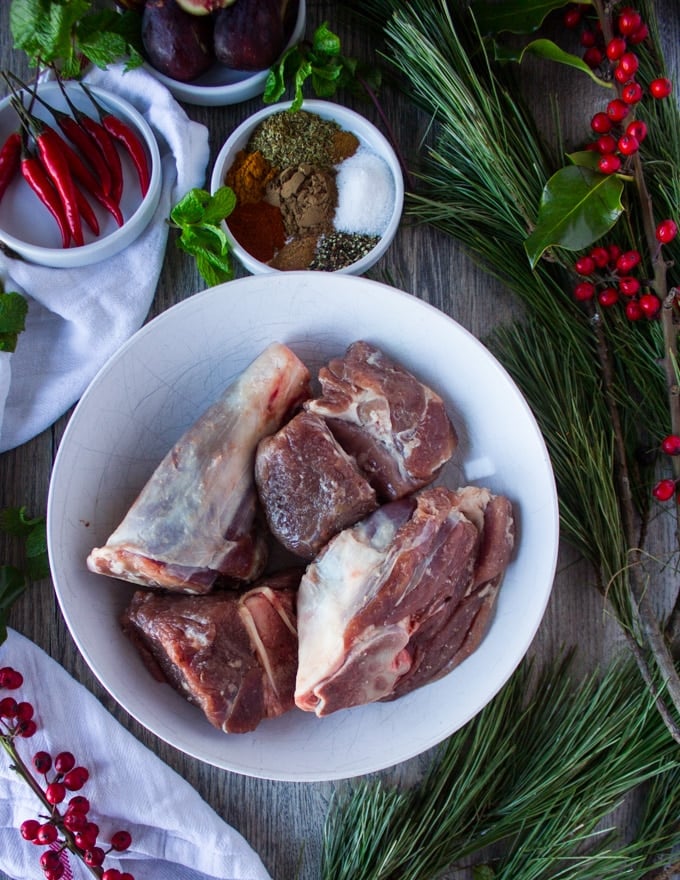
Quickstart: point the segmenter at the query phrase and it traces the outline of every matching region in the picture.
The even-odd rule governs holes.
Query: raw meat
[[[498,590],[514,544],[513,516],[509,500],[470,486],[454,492],[443,487],[430,487],[411,497],[387,504],[356,525],[336,535],[305,572],[300,585],[298,600],[299,659],[295,697],[296,705],[319,716],[372,701],[391,700],[444,675],[473,651],[485,634]]]
[[[146,586],[190,593],[208,593],[218,579],[229,578],[247,582],[255,580],[263,571],[267,558],[266,540],[258,519],[258,503],[253,471],[256,447],[261,438],[276,431],[309,393],[309,371],[288,347],[276,342],[267,348],[177,442],[154,472],[125,517],[103,547],[93,549],[86,562],[90,570]]]
[[[295,594],[302,570],[291,570],[263,580],[242,595],[221,591],[199,596],[176,595],[140,590],[135,593],[121,622],[155,677],[172,685],[189,701],[199,706],[214,726],[230,734],[252,731],[263,719],[277,717],[292,708],[297,661]]]
[[[375,493],[358,469],[355,462],[341,448],[323,420],[312,413],[302,411],[275,434],[260,441],[256,456],[255,477],[259,495],[271,532],[285,548],[305,559],[311,560],[335,533],[355,523],[377,507]]]
[[[323,395],[306,403],[306,409],[324,418],[341,445],[353,457],[381,500],[396,500],[431,483],[452,455],[457,445],[457,437],[440,396],[416,379],[412,374],[368,342],[358,341],[351,344],[342,358],[333,359],[318,372]]]

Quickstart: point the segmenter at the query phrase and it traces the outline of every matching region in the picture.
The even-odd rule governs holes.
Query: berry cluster
[[[654,487],[652,491],[653,496],[659,501],[663,502],[670,501],[675,495],[678,502],[680,502],[680,497],[677,498],[678,480],[670,478],[666,478],[659,481]],[[673,434],[669,434],[663,439],[660,445],[661,451],[666,455],[674,457],[680,455],[680,436]]]
[[[576,299],[580,301],[587,301],[595,298],[603,308],[610,308],[623,300],[625,304],[624,310],[627,318],[633,322],[645,318],[651,319],[656,317],[661,307],[660,299],[645,287],[634,274],[641,261],[640,253],[636,250],[623,251],[617,244],[606,246],[596,246],[574,263],[574,270],[584,279],[577,283],[573,291]]]
[[[650,34],[638,11],[630,7],[621,8],[614,20],[615,35],[605,43],[600,21],[593,25],[587,15],[590,4],[578,4],[569,8],[564,19],[566,25],[571,28],[581,27],[580,42],[585,48],[584,61],[592,68],[600,71],[603,77],[611,77],[617,86],[617,97],[609,101],[604,111],[597,112],[591,119],[591,128],[597,139],[588,146],[599,154],[598,167],[603,174],[618,173],[638,150],[648,131],[644,121],[634,119],[634,108],[645,96],[643,86],[635,79],[639,66],[639,58],[631,48],[643,43]],[[664,77],[658,77],[649,83],[648,92],[653,99],[667,98],[672,89],[671,81]]]
[[[48,847],[39,858],[46,880],[59,880],[65,873],[64,851],[68,849],[79,856],[92,873],[103,880],[135,880],[133,875],[114,868],[103,869],[103,864],[108,853],[125,851],[131,845],[131,836],[127,830],[115,831],[106,849],[99,844],[99,826],[89,818],[90,804],[87,798],[81,795],[68,795],[81,790],[89,778],[88,769],[78,765],[72,752],[63,751],[54,756],[45,751],[37,751],[32,758],[32,768],[42,780],[41,784],[18,754],[15,747],[16,740],[32,737],[37,730],[33,707],[30,703],[7,696],[0,700],[0,743],[10,755],[16,769],[37,795],[48,812],[39,819],[27,819],[21,824],[20,833],[24,839],[40,846]],[[12,667],[2,667],[0,671],[0,689],[17,690],[23,685],[23,675]]]

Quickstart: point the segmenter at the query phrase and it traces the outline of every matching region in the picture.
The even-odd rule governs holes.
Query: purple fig
[[[142,18],[142,42],[146,56],[151,65],[160,72],[173,79],[186,82],[193,80],[208,69],[215,61],[213,45],[213,18],[193,15],[187,12],[174,0],[146,0]]]
[[[246,71],[261,70],[268,68],[277,60],[285,47],[285,35],[281,0],[238,0],[232,6],[219,10],[215,15],[214,42],[216,59],[229,68]]]

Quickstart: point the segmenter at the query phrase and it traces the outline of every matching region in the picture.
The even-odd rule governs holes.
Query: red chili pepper
[[[27,144],[23,140],[20,161],[21,172],[23,177],[42,202],[52,214],[58,225],[61,235],[63,248],[68,248],[70,243],[71,235],[61,200],[49,177],[38,158],[28,150]]]
[[[124,220],[120,208],[111,197],[103,192],[99,183],[77,152],[66,143],[62,143],[62,147],[74,180],[82,185],[114,218],[119,226],[123,225]]]
[[[80,86],[88,96],[97,111],[100,122],[105,129],[114,139],[122,144],[128,153],[136,169],[139,178],[142,195],[145,196],[148,190],[150,182],[150,170],[146,151],[143,143],[139,138],[134,130],[123,121],[105,108],[97,101],[87,86],[81,82]]]
[[[8,186],[20,169],[21,153],[21,136],[19,132],[15,131],[9,135],[0,151],[0,199],[3,196]]]
[[[121,161],[114,142],[110,135],[102,125],[82,111],[78,111],[77,121],[97,144],[107,163],[111,172],[112,184],[110,195],[116,203],[120,203],[123,187],[123,173]]]
[[[92,137],[77,121],[67,114],[61,114],[55,117],[62,131],[79,149],[84,157],[91,165],[100,182],[102,192],[108,196],[112,194],[113,184],[111,171],[103,156],[97,144]]]
[[[101,123],[111,136],[121,143],[126,149],[132,160],[138,174],[142,196],[147,194],[150,182],[150,171],[145,148],[143,144],[138,138],[135,132],[125,123],[113,114],[105,113],[101,118]]]
[[[81,247],[84,243],[81,219],[76,197],[76,188],[67,162],[62,149],[64,142],[55,129],[28,112],[21,102],[15,97],[10,101],[23,123],[33,135],[39,156],[45,170],[52,181],[61,199],[68,225],[75,245]]]
[[[99,223],[95,212],[83,193],[76,187],[75,191],[77,204],[82,218],[95,236],[99,236],[100,228]]]

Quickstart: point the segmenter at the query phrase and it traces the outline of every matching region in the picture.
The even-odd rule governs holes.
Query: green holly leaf
[[[532,55],[541,59],[559,63],[578,70],[586,74],[597,84],[607,88],[613,88],[613,84],[598,77],[590,66],[579,56],[562,49],[552,40],[542,38],[533,41],[520,49],[499,46],[495,47],[495,59],[502,62],[514,61],[521,64],[526,55]]]
[[[531,33],[539,28],[550,13],[567,5],[567,0],[504,0],[500,3],[495,0],[474,0],[470,6],[482,34],[498,34],[504,32],[519,34]]]
[[[222,225],[222,221],[231,214],[236,204],[236,198],[232,188],[224,186],[220,188],[212,195],[204,189],[195,188],[186,193],[178,203],[171,209],[169,223],[181,231],[176,241],[178,247],[196,260],[197,269],[209,286],[233,279],[230,244]]]
[[[543,191],[535,228],[525,242],[525,249],[534,268],[543,254],[549,247],[559,247],[575,251],[585,248],[603,236],[614,226],[624,209],[621,199],[624,183],[618,176],[598,174],[589,168],[573,165],[560,170],[550,178]]]

